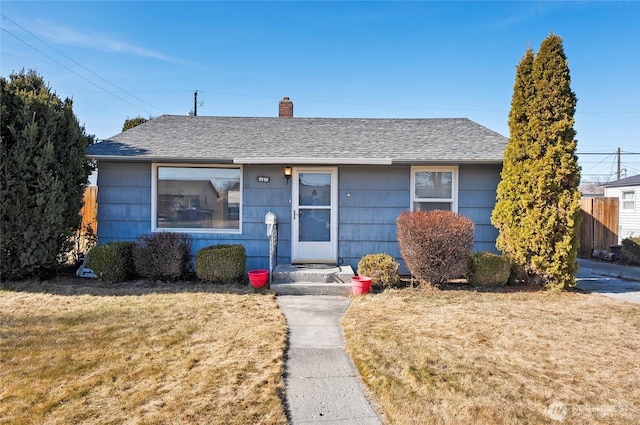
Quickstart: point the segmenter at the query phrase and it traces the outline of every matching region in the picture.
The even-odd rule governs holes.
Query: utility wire
[[[143,103],[164,113],[168,113],[167,112],[149,103],[127,91],[119,87],[93,71],[78,62],[42,39],[35,34],[14,21],[5,15],[0,12],[0,16],[1,16],[47,46],[93,75],[107,83],[126,94]]]
[[[70,72],[86,81],[106,93],[110,94],[116,98],[138,109],[143,111],[151,116],[151,112],[120,97],[92,81],[83,76],[50,56],[40,50],[9,31],[5,27],[0,27],[0,29],[16,39],[61,66],[66,69]]]

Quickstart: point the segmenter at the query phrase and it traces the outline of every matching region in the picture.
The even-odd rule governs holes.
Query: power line
[[[149,103],[127,91],[119,87],[115,84],[109,81],[103,77],[78,62],[42,39],[30,31],[14,21],[5,15],[0,12],[0,16],[1,16],[15,25],[33,37],[52,49],[72,62],[79,66],[93,75],[114,87],[119,90],[127,94],[137,100],[145,104],[162,112],[166,113],[167,112]]]
[[[40,50],[9,31],[5,27],[0,27],[0,29],[24,44],[56,63],[75,75],[79,77],[108,94],[110,94],[116,98],[148,114],[149,115],[153,115],[149,111],[122,98],[118,96],[114,93],[109,91],[96,83],[88,79],[55,59]]]

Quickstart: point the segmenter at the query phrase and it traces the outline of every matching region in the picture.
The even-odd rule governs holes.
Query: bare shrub
[[[189,271],[191,256],[191,240],[188,234],[168,232],[156,232],[158,233],[145,234],[138,237],[135,247],[133,251],[136,271],[141,276],[157,280],[175,280],[185,276]]]
[[[465,274],[470,256],[473,249],[474,231],[474,224],[469,218],[450,211],[435,210],[429,211],[404,212],[398,217],[397,222],[398,231],[397,236],[402,256],[411,274],[423,283],[434,285],[442,284],[448,279],[459,277]]]

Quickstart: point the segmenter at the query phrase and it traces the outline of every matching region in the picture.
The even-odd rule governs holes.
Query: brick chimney
[[[293,118],[293,103],[290,99],[289,97],[283,97],[283,98],[279,103],[279,117],[282,118]]]

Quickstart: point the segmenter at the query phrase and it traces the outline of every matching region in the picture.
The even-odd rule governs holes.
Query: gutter
[[[389,158],[378,159],[360,158],[303,158],[277,157],[267,158],[263,157],[261,158],[235,158],[233,161],[234,164],[288,164],[310,164],[333,165],[392,165],[393,161]]]

